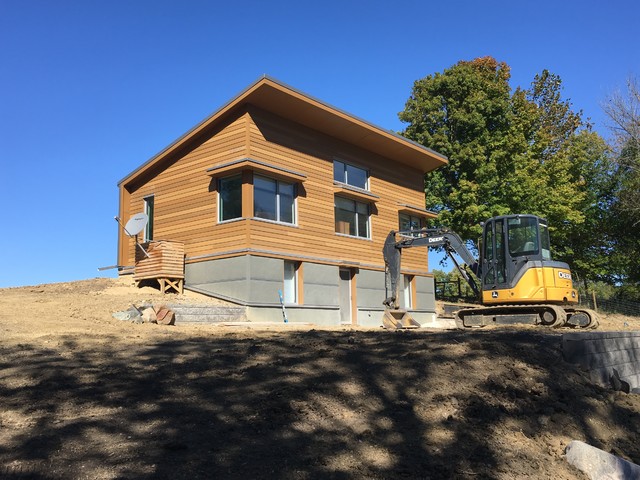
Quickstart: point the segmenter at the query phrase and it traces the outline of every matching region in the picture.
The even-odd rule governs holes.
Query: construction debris
[[[147,306],[139,307],[132,305],[128,310],[113,313],[112,317],[118,320],[127,321],[134,323],[152,323],[164,325],[174,325],[175,321],[175,313],[170,309],[163,305],[157,306]]]

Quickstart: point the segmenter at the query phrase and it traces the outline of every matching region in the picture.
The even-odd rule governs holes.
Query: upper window
[[[340,161],[334,160],[334,181],[343,183],[348,185],[366,190],[369,190],[369,175],[367,170],[344,163]]]
[[[295,223],[295,205],[294,184],[255,175],[254,178],[254,217],[261,218],[291,224]]]
[[[399,213],[399,231],[415,230],[419,230],[423,227],[423,223],[421,218],[419,217],[403,213]],[[420,235],[418,232],[413,232],[409,235],[416,237]]]
[[[143,241],[148,241],[153,240],[154,214],[154,196],[149,196],[144,198],[144,209],[145,213],[148,217],[148,221],[145,227],[144,233],[144,237]]]
[[[363,203],[348,199],[335,196],[335,229],[336,233],[344,234],[364,238],[370,238],[369,217],[369,204]]]
[[[242,184],[241,175],[230,176],[219,180],[219,221],[224,221],[243,217],[242,216]]]

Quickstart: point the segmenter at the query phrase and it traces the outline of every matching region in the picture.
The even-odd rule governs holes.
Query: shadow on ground
[[[28,344],[0,349],[0,400],[1,404],[0,471],[4,478],[157,478],[161,479],[258,478],[288,479],[293,478],[582,478],[561,459],[565,442],[574,437],[637,462],[640,458],[638,401],[594,387],[572,366],[562,363],[559,335],[512,331],[430,333],[408,332],[315,331],[264,333],[253,338],[232,333],[159,341],[140,347],[117,338],[90,350],[76,337],[62,337],[58,346],[47,349]]]

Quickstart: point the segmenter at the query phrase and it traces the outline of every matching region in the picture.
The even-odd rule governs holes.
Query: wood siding
[[[154,239],[184,242],[187,259],[211,258],[221,254],[228,256],[251,250],[267,255],[304,260],[312,259],[340,265],[379,269],[383,267],[382,246],[388,232],[399,228],[399,212],[403,209],[399,204],[424,205],[424,190],[423,172],[343,142],[249,105],[231,116],[204,141],[195,142],[163,170],[137,178],[135,186],[121,185],[121,218],[125,221],[134,213],[142,211],[144,196],[155,195]],[[247,218],[218,223],[216,179],[208,175],[207,169],[246,157],[307,175],[305,181],[298,184],[297,211],[297,226],[292,226]],[[334,222],[334,198],[337,190],[333,180],[333,159],[367,169],[370,174],[370,192],[378,197],[372,205],[371,239],[354,238],[336,234]],[[428,269],[426,249],[413,249],[403,253],[403,271],[425,275]],[[121,241],[119,261],[121,265],[134,265],[134,242],[125,236]],[[246,183],[251,180],[248,171],[243,174]],[[243,206],[244,216],[251,210]]]

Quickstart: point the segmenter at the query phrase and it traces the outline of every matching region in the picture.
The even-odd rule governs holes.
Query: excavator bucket
[[[394,309],[396,310],[386,309],[384,313],[382,321],[384,328],[389,330],[406,329],[411,329],[420,328],[421,326],[406,310]]]

